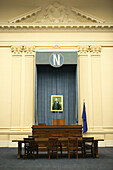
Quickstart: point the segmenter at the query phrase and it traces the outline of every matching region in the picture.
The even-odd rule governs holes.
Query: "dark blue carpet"
[[[53,159],[49,160],[48,158],[41,158],[33,160],[31,159],[24,159],[26,160],[21,159],[17,159],[17,148],[0,148],[0,170],[62,170],[60,169],[67,170],[113,170],[113,148],[109,148],[105,147],[107,148],[99,148],[99,154],[100,158],[94,158],[96,159],[90,158],[84,158],[86,159],[80,158],[78,160],[74,158],[73,158],[69,160],[65,157],[57,159]]]

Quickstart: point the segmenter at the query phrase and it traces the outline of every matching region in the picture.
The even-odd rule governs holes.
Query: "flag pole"
[[[85,99],[83,99],[83,105],[85,103]]]

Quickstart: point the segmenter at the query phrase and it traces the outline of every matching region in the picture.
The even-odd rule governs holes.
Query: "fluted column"
[[[12,131],[14,129],[15,131],[20,129],[21,125],[21,109],[22,111],[21,106],[21,67],[22,53],[23,49],[22,51],[22,46],[13,46],[11,47],[12,57],[12,79],[11,84],[12,82],[12,88],[11,92],[12,96],[11,105],[11,127]]]
[[[96,118],[97,120],[98,118],[96,117],[96,113],[95,113],[97,105],[96,105],[94,100],[96,100],[94,94],[94,65],[92,57],[95,57],[100,56],[101,51],[101,47],[99,46],[79,46],[78,49],[78,54],[80,62],[80,73],[79,73],[81,77],[80,78],[80,91],[79,89],[80,95],[80,109],[81,115],[79,116],[80,122],[81,124],[82,120],[83,102],[84,100],[86,105],[86,110],[88,125],[89,130],[94,129],[95,125]],[[99,106],[101,106],[101,100],[99,100]],[[98,83],[99,88],[102,85]],[[100,73],[99,76],[101,77]],[[98,123],[101,124],[101,122]],[[99,67],[98,69],[100,69]],[[101,110],[99,111],[101,112]],[[101,115],[101,113],[99,114]]]
[[[30,126],[32,124],[29,119],[29,115],[26,115],[26,113],[29,109],[29,105],[32,104],[32,109],[33,107],[33,96],[27,95],[27,93],[29,94],[29,91],[26,92],[26,89],[28,89],[26,84],[28,83],[28,87],[30,83],[31,84],[32,84],[31,88],[32,92],[34,88],[33,86],[34,80],[30,78],[28,74],[30,73],[33,74],[33,69],[34,69],[33,65],[34,61],[34,57],[32,57],[30,56],[34,56],[35,49],[34,47],[22,46],[13,46],[11,47],[12,55],[14,61],[12,65],[13,69],[12,73],[14,76],[12,75],[12,80],[13,78],[12,85],[12,118],[11,125],[12,127],[15,126],[22,129],[26,127],[26,128]],[[28,62],[30,63],[32,60],[31,66],[32,64],[32,68],[30,68],[30,66],[28,70],[27,65],[29,58],[31,58],[32,59]],[[16,69],[15,62],[16,62],[18,61],[19,69]],[[26,101],[27,98],[32,98],[32,103],[28,103],[29,100]],[[18,82],[19,86],[17,90],[16,88],[16,82]],[[18,96],[16,96],[15,92],[18,91]],[[33,110],[29,110],[31,111],[31,114],[33,114]],[[16,101],[17,97],[18,99],[16,103]],[[27,106],[28,110],[26,110],[26,108]],[[18,72],[18,75],[15,74]],[[26,79],[27,77],[27,81],[26,83]],[[26,121],[26,117],[28,118]],[[18,58],[20,59],[17,60],[17,58]],[[31,76],[34,77],[34,75]],[[28,61],[27,59],[28,57]],[[19,74],[19,78],[18,76]],[[33,93],[31,94],[33,95]],[[18,101],[18,105],[17,103]],[[17,114],[18,112],[18,116]],[[31,119],[33,119],[32,117]],[[26,122],[27,120],[27,124]]]
[[[93,127],[94,131],[97,131],[102,130],[103,123],[102,122],[103,118],[102,111],[102,86],[101,82],[102,84],[101,77],[101,46],[91,46],[90,53],[92,60],[92,85],[93,87],[92,92],[93,96],[92,94],[93,99],[92,97],[93,103]]]
[[[28,47],[30,46],[26,46],[24,47],[25,63],[25,80],[24,95],[25,93],[24,97],[25,101],[24,108],[24,127],[27,128],[31,127],[34,123],[34,96],[35,90],[34,92],[35,72],[35,47],[32,46]]]

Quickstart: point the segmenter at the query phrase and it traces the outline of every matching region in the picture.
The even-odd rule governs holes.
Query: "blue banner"
[[[82,115],[83,123],[83,133],[86,133],[88,129],[87,126],[87,122],[86,115],[85,102],[83,105],[83,111]]]

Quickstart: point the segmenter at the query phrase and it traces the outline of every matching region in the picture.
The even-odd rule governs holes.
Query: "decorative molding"
[[[81,32],[81,31],[85,32],[89,31],[98,32],[102,31],[113,32],[113,23],[105,23],[105,21],[101,19],[91,15],[78,9],[74,7],[68,7],[64,5],[63,5],[59,2],[56,1],[56,2],[50,4],[46,7],[42,9],[43,8],[39,7],[31,11],[12,19],[8,21],[10,23],[0,24],[0,32],[34,32],[39,31],[37,32],[44,31],[70,31]]]
[[[76,12],[75,13],[80,15],[81,16],[91,20],[94,22],[100,23],[104,23],[105,21],[101,19],[91,15],[92,14],[89,14],[80,10],[76,8],[72,7],[72,11]]]
[[[104,129],[113,129],[113,126],[103,126]]]
[[[51,31],[51,32],[54,31],[65,31],[82,32],[113,32],[113,26],[112,22],[111,24],[105,23],[107,24],[97,24],[99,23],[95,24],[94,23],[92,24],[50,24],[52,25],[44,24],[0,24],[0,32],[18,32],[16,33],[21,32],[30,32]]]
[[[40,11],[41,11],[41,8],[39,7],[37,8],[32,10],[26,13],[16,17],[10,20],[8,20],[8,23],[15,23],[22,20],[32,16],[36,14]]]
[[[0,135],[27,135],[32,133],[32,131],[31,126],[28,128],[0,128]]]
[[[55,49],[60,49],[62,48],[58,45],[56,45],[51,48]]]
[[[99,147],[113,147],[113,140],[107,140],[103,141],[99,141],[98,144]]]
[[[9,142],[11,141],[0,141],[0,147],[9,147]],[[18,147],[18,145],[17,143],[15,147]]]
[[[105,147],[111,147],[112,146],[113,148],[113,140],[105,140],[104,144],[105,142]]]
[[[9,141],[15,140],[22,139],[26,137],[28,137],[28,135],[24,134],[26,135],[10,135],[9,137]]]
[[[22,55],[23,49],[23,47],[21,46],[11,46],[11,49],[12,55],[17,55],[15,56],[20,55],[18,56]]]
[[[84,135],[95,135],[99,136],[97,135],[102,136],[100,135],[104,136],[105,133],[104,130],[94,130],[90,131],[90,130]]]
[[[12,55],[22,55],[23,52],[25,55],[34,55],[35,53],[35,47],[33,46],[11,46],[11,49]]]
[[[52,48],[44,49],[46,48],[37,50],[37,52],[73,52],[77,51],[77,49],[73,49],[75,48],[71,49],[65,48],[67,49],[61,48],[56,48],[50,49]]]
[[[105,21],[98,18],[80,10],[74,7],[68,7],[61,3],[57,1],[51,3],[46,7],[42,9],[43,8],[39,7],[31,11],[19,16],[8,21],[10,23],[21,23],[19,22],[26,23],[53,23],[53,26],[56,23],[70,23],[89,22],[87,23],[91,22],[102,23]],[[40,15],[39,13],[40,11]]]
[[[42,20],[39,20],[39,22],[47,22],[47,21],[51,23],[60,23],[65,22],[66,19],[68,23],[69,22],[68,18],[69,14],[66,8],[64,8],[66,7],[62,5],[58,2],[53,2],[55,3],[51,4],[47,7],[46,8],[45,13],[44,11],[44,16]]]
[[[88,55],[88,46],[78,46],[78,55],[81,56],[81,55],[86,56]]]
[[[101,50],[101,46],[78,46],[78,55],[82,56],[86,56],[90,54],[92,56],[100,56]]]
[[[78,46],[78,50],[76,51],[78,51],[78,55],[82,56],[86,56],[90,53],[91,56],[99,56],[101,52],[101,46]],[[35,47],[33,46],[11,46],[11,49],[12,55],[22,55],[22,53],[24,53],[26,57],[27,54],[28,56],[36,54],[35,53]],[[57,46],[53,46],[53,49],[58,49],[62,48],[60,47],[56,45]]]
[[[90,52],[92,56],[98,56],[99,55],[100,57],[101,50],[101,46],[91,46],[91,48]]]
[[[33,46],[24,46],[24,51],[25,55],[29,55],[27,56],[33,55],[31,56],[35,55],[35,47]]]
[[[101,130],[99,129],[96,130],[88,131],[87,134],[94,134],[99,135],[112,134],[113,136],[113,129],[105,129],[107,130],[103,129]]]
[[[20,135],[27,135],[32,133],[32,131],[31,127],[29,128],[14,128],[10,129],[12,128],[7,129],[3,128],[0,128],[0,135],[17,135],[15,136]],[[100,135],[98,136],[106,134],[112,134],[113,136],[113,130],[112,126],[110,130],[110,128],[108,129],[103,129],[99,130],[101,129],[93,130],[89,130],[86,135],[94,135],[92,134],[96,135]]]
[[[11,39],[11,34],[10,37],[6,40],[4,40],[0,41],[0,48],[5,48],[7,47],[11,49],[12,44],[14,44],[14,46],[21,46],[19,45],[30,46],[32,43],[35,48],[35,51],[49,49],[47,50],[52,49],[54,49],[54,47],[56,44],[56,42],[59,47],[58,49],[65,49],[65,50],[69,49],[73,49],[77,51],[78,51],[78,46],[84,46],[85,43],[85,46],[92,45],[96,46],[100,46],[101,43],[101,49],[106,48],[106,49],[109,48],[113,48],[113,41],[111,40],[104,40],[103,42],[102,37],[104,35],[101,35],[96,39],[95,40],[91,38],[91,40],[86,40],[88,39],[84,40],[80,39],[79,41],[78,37],[76,40],[73,36],[72,38],[69,42],[67,38],[65,41],[61,39],[59,39],[55,41],[54,41],[51,39],[49,39],[49,42],[47,38],[44,42],[44,40],[40,39],[37,41],[38,40],[34,40],[34,36],[31,40],[27,39],[26,40],[27,34],[25,37],[25,41],[20,40],[16,39],[15,41]],[[6,34],[5,36],[7,36]],[[111,35],[112,37],[112,34]]]

